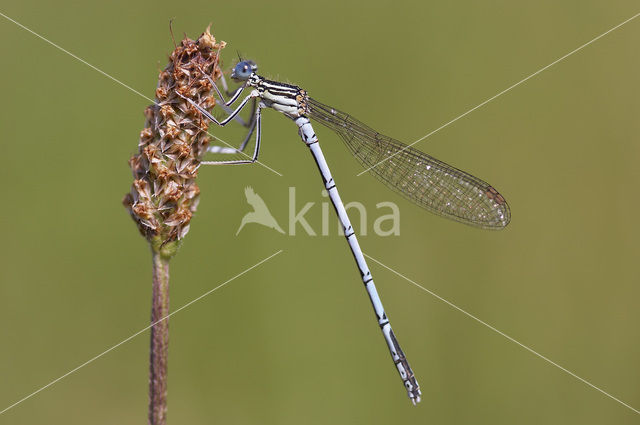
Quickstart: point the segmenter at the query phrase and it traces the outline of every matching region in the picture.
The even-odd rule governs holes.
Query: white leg
[[[234,111],[223,120],[219,121],[214,117],[207,111],[192,100],[188,98],[177,92],[176,93],[182,98],[187,101],[191,104],[202,114],[208,119],[213,122],[221,126],[224,126],[230,122],[246,105],[252,98],[256,98],[260,96],[259,92],[257,90],[253,90],[241,103]]]
[[[256,142],[254,152],[252,158],[247,160],[214,161],[204,161],[200,164],[207,165],[223,165],[246,164],[251,164],[256,162],[258,158],[260,149],[261,139],[261,109],[266,106],[260,101],[255,111],[255,122]],[[243,150],[246,145],[247,138],[244,143],[240,146]]]
[[[225,101],[223,95],[211,77],[200,67],[196,65],[200,71],[209,81],[218,95],[222,103],[220,103],[221,108],[228,114],[232,114],[233,110],[227,106],[233,104],[243,90],[245,86],[239,87],[232,95],[232,99],[228,102]],[[235,115],[234,119],[240,123],[243,126],[248,128],[251,127],[241,146],[245,145],[250,137],[255,127],[255,122],[254,118],[256,106],[256,98],[254,98],[252,105],[252,113],[247,123],[239,115]],[[209,152],[224,153],[236,153],[235,149],[228,147],[219,147],[213,146],[209,148]],[[229,93],[227,84],[223,74],[221,73],[220,79],[223,85],[223,88],[228,95]],[[241,147],[240,150],[245,149]]]
[[[220,79],[223,85],[223,88],[226,93],[232,97],[229,101],[225,101],[224,97],[213,80],[202,68],[198,66],[198,68],[203,75],[207,78],[212,85],[214,89],[217,93],[224,106],[229,106],[235,102],[242,92],[246,86],[244,84],[240,87],[232,94],[230,94],[226,81],[222,72],[221,71]]]
[[[232,147],[224,146],[210,146],[207,148],[207,152],[221,154],[236,154],[244,151],[248,142],[256,127],[256,121],[255,116],[257,107],[254,108],[249,126],[249,130],[243,141],[237,149]]]

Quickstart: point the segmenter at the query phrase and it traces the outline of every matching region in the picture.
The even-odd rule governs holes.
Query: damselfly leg
[[[223,161],[202,161],[201,164],[206,165],[221,165],[250,164],[255,163],[258,159],[260,149],[261,135],[261,109],[265,107],[264,102],[259,102],[251,115],[255,117],[253,120],[252,124],[248,133],[241,145],[237,150],[232,148],[225,148],[233,150],[233,152],[219,152],[212,150],[213,146],[208,149],[209,152],[218,153],[235,153],[242,152],[245,148],[254,130],[256,135],[255,142],[255,146],[253,154],[250,159],[233,160]],[[200,107],[194,104],[201,113],[209,119],[209,114],[205,114],[206,111]]]
[[[244,149],[251,134],[255,131],[256,135],[256,143],[253,156],[249,159],[245,160],[215,161],[203,161],[202,164],[209,165],[251,164],[257,161],[260,147],[261,131],[261,109],[267,106],[262,102],[259,101],[252,114],[255,118],[255,122],[250,128],[249,134],[242,143],[239,149],[220,147],[215,147],[214,153],[239,153]],[[256,100],[259,96],[258,90],[253,90],[241,103],[233,112],[220,122],[210,113],[195,102],[179,93],[176,93],[188,102],[209,120],[220,126],[226,126],[248,103],[252,99]]]
[[[215,145],[207,148],[207,152],[217,154],[235,154],[242,153],[246,147],[256,127],[256,122],[257,98],[252,98],[251,113],[246,122],[238,113],[233,118],[240,123],[243,127],[248,128],[248,132],[238,148],[234,148],[229,146],[221,146]],[[224,95],[210,76],[201,68],[198,69],[208,80],[218,95],[221,102],[219,105],[229,115],[233,113],[232,109],[227,107],[236,101],[246,86],[245,83],[233,91],[230,91],[223,73],[220,73],[220,80],[222,84],[224,92],[230,97],[230,101],[225,101]],[[208,163],[237,163],[232,161],[211,161]]]
[[[248,131],[244,139],[238,148],[233,148],[231,147],[214,145],[207,148],[207,152],[217,154],[236,154],[244,152],[245,149],[252,135],[256,128],[256,113],[257,107],[255,107],[251,115],[251,119],[248,124]]]

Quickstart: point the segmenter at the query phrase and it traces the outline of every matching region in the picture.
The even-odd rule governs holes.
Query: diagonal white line
[[[56,48],[93,69],[106,77],[123,86],[131,91],[148,100],[153,103],[155,103],[153,100],[136,90],[119,80],[114,77],[91,64],[55,43],[51,41],[27,27],[6,15],[0,12],[0,16],[1,16],[34,35],[49,44]]]
[[[457,117],[446,123],[393,154],[388,156],[379,162],[357,174],[358,177],[388,160],[412,146],[427,138],[476,110],[518,86],[563,60],[598,40],[636,18],[640,16],[639,12],[628,19],[619,24],[582,45],[528,76],[472,108]]]
[[[8,16],[0,12],[0,16],[1,16],[49,44],[77,60],[88,66],[99,73],[142,97],[152,103],[157,104],[154,100],[138,91],[116,78],[79,57],[34,31]],[[233,146],[219,137],[212,134],[207,131],[206,133],[229,147],[233,148]],[[282,177],[283,175],[259,161],[255,162],[276,174]],[[238,152],[248,158],[252,157],[243,152]]]
[[[368,255],[363,254],[368,258],[376,263],[431,295],[469,317],[521,347],[540,358],[603,394],[638,414],[640,414],[640,411],[629,405],[586,380],[567,369],[563,367],[541,354],[482,320],[428,289],[424,287],[388,266]]]
[[[19,400],[0,411],[0,415],[4,413],[49,387],[103,356],[134,338],[157,324],[165,320],[203,298],[248,272],[269,260],[284,251],[280,250],[248,268],[219,285],[187,303],[155,322],[130,336],[99,354],[90,359],[35,391]]]

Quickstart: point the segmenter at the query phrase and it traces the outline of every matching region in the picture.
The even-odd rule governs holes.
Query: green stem
[[[166,425],[167,403],[167,377],[169,330],[169,264],[170,256],[163,255],[160,251],[152,248],[153,272],[153,285],[152,294],[150,360],[149,405],[149,425]]]

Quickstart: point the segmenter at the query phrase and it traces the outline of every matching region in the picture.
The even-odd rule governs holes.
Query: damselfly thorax
[[[247,85],[254,88],[260,93],[260,97],[266,106],[284,114],[293,119],[304,116],[308,113],[307,106],[308,95],[306,91],[297,86],[270,80],[253,73],[247,81]]]

